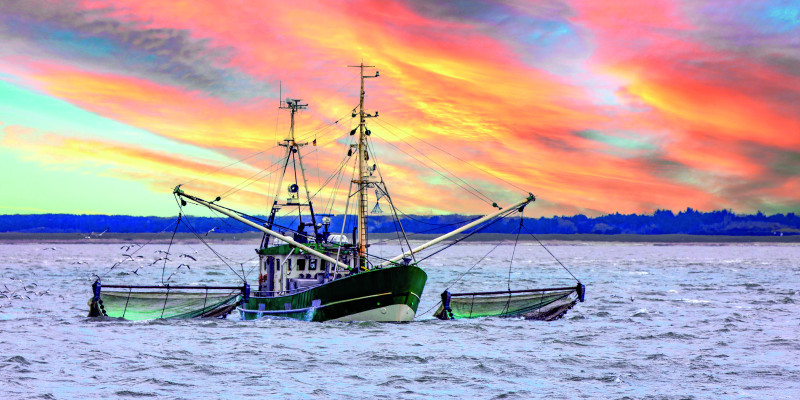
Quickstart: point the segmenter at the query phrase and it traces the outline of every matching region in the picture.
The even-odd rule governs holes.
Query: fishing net
[[[510,293],[501,295],[495,294],[484,294],[476,293],[469,295],[453,294],[449,301],[449,310],[443,303],[433,316],[442,319],[449,319],[472,318],[492,316],[521,316],[527,319],[540,320],[552,320],[562,317],[577,301],[576,290],[561,290],[559,291],[542,291],[533,293],[517,294]]]
[[[224,315],[230,311],[238,304],[240,291],[236,290],[221,292],[210,292],[206,291],[197,293],[180,291],[155,291],[139,292],[130,290],[128,291],[101,291],[99,302],[90,298],[91,311],[89,316],[106,316],[131,320],[141,320],[177,318],[214,317]]]

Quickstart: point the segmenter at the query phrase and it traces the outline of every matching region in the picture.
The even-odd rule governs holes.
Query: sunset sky
[[[310,107],[298,117],[298,135],[319,145],[303,148],[312,194],[345,157],[354,121],[349,114],[358,101],[358,71],[346,66],[362,62],[378,67],[380,78],[367,80],[367,110],[381,114],[368,122],[375,156],[397,206],[406,213],[484,213],[493,209],[486,199],[459,189],[457,176],[500,205],[518,201],[531,191],[539,200],[526,216],[651,212],[657,209],[730,209],[737,213],[800,211],[800,3],[796,1],[476,1],[383,0],[379,1],[74,1],[0,1],[0,213],[92,213],[169,216],[177,213],[171,189],[182,182],[186,191],[212,199],[268,167],[282,156],[274,146],[288,132],[288,113],[277,109],[279,95],[303,99]],[[275,173],[225,197],[221,204],[264,215],[274,193]],[[345,200],[328,201],[335,179],[314,200],[318,209],[342,212]],[[219,173],[218,168],[263,151]],[[339,192],[351,177],[348,163]]]

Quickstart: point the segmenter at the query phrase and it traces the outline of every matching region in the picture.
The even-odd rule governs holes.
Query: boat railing
[[[305,286],[300,288],[287,290],[273,291],[263,291],[261,290],[253,292],[252,298],[265,298],[296,294],[302,292],[324,285],[322,284],[311,286]]]
[[[572,286],[568,287],[545,288],[537,289],[513,290],[486,292],[455,293],[450,293],[450,296],[454,297],[459,296],[469,296],[492,295],[508,294],[521,293],[531,293],[553,291],[576,290],[576,286]]]

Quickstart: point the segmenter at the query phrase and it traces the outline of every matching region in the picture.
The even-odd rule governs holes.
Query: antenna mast
[[[364,79],[380,77],[377,70],[375,75],[364,76],[364,68],[374,68],[374,66],[364,65],[363,60],[360,65],[350,66],[349,67],[359,68],[360,78],[359,124],[358,129],[359,138],[358,143],[358,178],[352,182],[358,184],[358,197],[359,201],[358,212],[358,241],[357,245],[358,255],[358,270],[367,270],[368,223],[368,210],[367,187],[371,182],[369,171],[366,164],[368,158],[366,136],[371,132],[365,128],[366,118],[371,118],[379,116],[377,111],[372,116],[364,111],[364,99],[365,95],[364,84]]]

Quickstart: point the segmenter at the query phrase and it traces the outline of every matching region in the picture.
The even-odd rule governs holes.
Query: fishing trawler
[[[242,319],[251,320],[267,317],[282,317],[313,321],[368,321],[405,322],[415,319],[427,278],[416,257],[418,253],[451,239],[449,246],[478,231],[492,221],[522,210],[536,198],[530,193],[516,203],[504,208],[494,203],[495,212],[478,217],[443,235],[414,247],[410,243],[377,163],[369,160],[372,149],[367,121],[379,117],[378,111],[370,112],[365,108],[365,80],[380,77],[379,72],[366,74],[373,66],[357,64],[360,76],[359,104],[352,110],[350,118],[357,118],[355,127],[349,132],[350,145],[341,167],[353,160],[353,172],[341,227],[333,227],[331,216],[315,214],[314,197],[309,188],[303,156],[303,147],[309,144],[295,135],[295,115],[309,106],[300,100],[289,98],[280,101],[279,108],[290,112],[288,136],[277,145],[283,149],[282,166],[269,216],[265,219],[246,214],[220,204],[221,197],[209,200],[190,194],[179,185],[173,191],[181,209],[176,227],[181,223],[182,207],[190,203],[208,208],[263,233],[263,238],[258,249],[258,283],[252,287],[243,275],[241,286],[171,286],[167,284],[145,286],[102,284],[100,278],[94,282],[89,316],[105,316],[129,319],[219,317],[237,310]],[[382,258],[370,252],[368,194],[371,190],[386,199],[397,224],[402,253],[390,258]],[[446,291],[445,301],[437,314],[440,319],[471,318],[474,313],[459,312],[458,301],[450,301],[452,295]],[[474,316],[514,315],[515,310],[530,311],[534,307],[528,301],[526,306],[494,310],[486,305]],[[351,200],[355,198],[355,223],[351,232],[345,232]],[[297,214],[297,223],[290,226],[280,223],[278,216],[280,212]],[[558,299],[563,307],[564,299],[582,299],[582,284]]]

